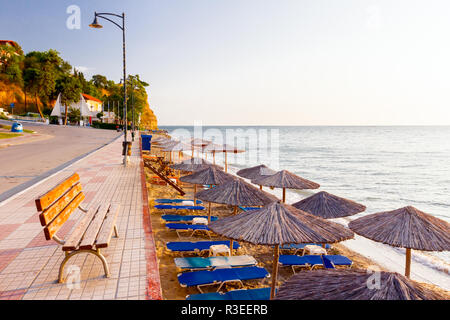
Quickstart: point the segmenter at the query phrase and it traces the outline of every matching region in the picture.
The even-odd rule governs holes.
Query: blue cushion
[[[352,265],[352,260],[351,260],[347,257],[340,255],[324,255],[324,258],[326,258],[336,266],[348,266]]]
[[[184,242],[180,241],[176,242],[168,242],[167,244],[167,248],[172,251],[178,251],[183,252],[196,251],[196,250],[200,251],[209,250],[210,246],[213,245],[219,245],[223,244],[229,246],[230,246],[230,241],[224,240],[222,241],[208,241],[188,242]],[[233,242],[233,249],[238,249],[240,246],[238,242],[234,241]]]
[[[323,263],[322,259],[320,255],[307,255],[303,256],[289,255],[280,255],[279,257],[279,261],[282,265],[291,266],[299,266],[308,265],[312,266],[317,265],[322,265]]]
[[[294,255],[280,255],[279,258],[279,262],[280,264],[289,266],[296,265],[307,265],[307,264],[309,260],[306,258]]]
[[[199,217],[208,219],[208,216],[187,215],[172,215],[168,214],[166,215],[162,215],[161,218],[166,221],[177,222],[182,222],[180,221],[189,222],[193,220],[193,218]],[[211,216],[211,221],[215,221],[219,218],[216,216]]]
[[[154,208],[165,210],[163,209],[169,210],[173,209],[180,210],[203,210],[206,208],[203,206],[187,206],[175,205],[161,204],[159,205],[154,205]]]
[[[165,204],[170,203],[180,203],[184,201],[193,201],[193,199],[186,199],[156,199],[155,202],[157,203],[161,203]],[[195,204],[201,204],[204,203],[200,200],[196,200]]]
[[[327,258],[323,256],[322,258],[323,260],[323,266],[327,269],[335,269],[335,268],[332,262]]]
[[[196,225],[181,223],[167,223],[166,226],[167,228],[177,230],[209,230],[209,227],[206,225]]]
[[[266,269],[259,267],[244,267],[238,268],[217,269],[209,271],[199,271],[189,272],[183,273],[178,275],[178,279],[181,284],[187,286],[193,286],[209,284],[220,283],[225,281],[240,280],[247,280],[258,279],[266,277],[268,273]]]

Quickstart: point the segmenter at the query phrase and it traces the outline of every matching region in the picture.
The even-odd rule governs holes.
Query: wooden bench
[[[91,205],[88,211],[80,206],[85,197],[80,182],[79,174],[75,173],[68,178],[62,181],[49,191],[35,200],[41,224],[44,228],[44,232],[46,240],[53,240],[62,245],[62,249],[65,253],[65,257],[60,266],[58,282],[63,282],[63,275],[64,267],[68,260],[75,255],[81,253],[89,253],[93,254],[99,258],[103,265],[106,278],[110,276],[108,264],[105,258],[99,250],[108,247],[113,231],[118,238],[116,221],[119,210],[119,204],[108,204],[104,203]],[[64,241],[57,236],[58,231],[77,208],[84,212],[84,216],[80,219],[74,227],[71,233],[66,236]]]

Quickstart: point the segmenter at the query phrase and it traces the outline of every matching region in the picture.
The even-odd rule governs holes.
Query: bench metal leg
[[[110,277],[110,274],[108,264],[104,256],[101,254],[100,249],[93,250],[91,249],[85,249],[83,250],[76,250],[69,253],[66,252],[66,255],[60,266],[58,282],[63,284],[64,280],[63,278],[64,274],[64,268],[69,259],[74,256],[81,253],[90,253],[98,257],[101,261],[103,265],[104,270],[106,278]]]

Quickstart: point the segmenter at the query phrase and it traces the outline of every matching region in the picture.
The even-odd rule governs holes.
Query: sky
[[[90,77],[94,74],[103,74],[119,83],[122,76],[122,31],[109,22],[99,19],[104,29],[89,28],[94,12],[126,13],[127,73],[137,74],[149,84],[149,102],[161,125],[192,125],[196,122],[205,125],[450,125],[450,2],[446,0],[225,0],[69,0],[0,0],[0,38],[17,41],[25,51],[56,49],[62,57]],[[67,21],[74,13],[66,9],[74,5],[80,8],[80,28],[67,28]]]

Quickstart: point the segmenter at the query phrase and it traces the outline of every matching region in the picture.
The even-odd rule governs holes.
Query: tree
[[[39,113],[43,116],[38,104],[37,99],[38,95],[43,104],[48,104],[49,100],[57,95],[55,91],[56,82],[58,78],[70,74],[71,66],[60,57],[57,51],[51,49],[45,52],[33,51],[28,53],[25,57],[24,70],[26,81],[24,89],[32,94],[34,94],[36,103]]]
[[[70,107],[66,118],[68,117],[70,123],[74,123],[76,124],[80,122],[81,118],[81,113],[79,109],[74,108]]]
[[[12,46],[6,45],[0,45],[0,73],[5,80],[15,83],[21,86],[23,85],[22,72],[22,65],[24,57],[18,49]]]
[[[97,74],[92,76],[92,80],[91,80],[93,84],[96,88],[102,89],[106,89],[108,85],[108,81],[106,77],[102,75]]]
[[[100,89],[97,88],[94,84],[93,80],[89,81],[86,80],[83,73],[78,71],[79,70],[74,69],[74,76],[79,80],[82,90],[82,92],[88,94],[97,98],[101,98],[101,94]]]
[[[137,119],[137,115],[142,114],[145,108],[148,104],[148,96],[146,90],[149,84],[141,80],[140,79],[139,75],[129,75],[127,81],[127,95],[128,99],[127,104],[127,118],[131,120],[133,119],[132,111],[134,110],[132,108],[134,104],[135,114],[135,120]]]
[[[61,103],[65,105],[65,116],[64,125],[67,125],[68,107],[71,103],[76,102],[80,100],[80,94],[82,93],[81,86],[77,78],[71,75],[62,75],[56,82],[55,89],[56,87],[57,92],[61,93]]]

